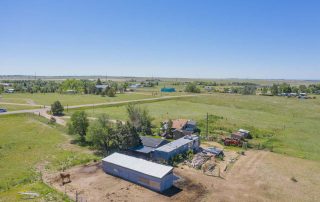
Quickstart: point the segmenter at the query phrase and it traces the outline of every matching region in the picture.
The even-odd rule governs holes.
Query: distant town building
[[[175,88],[171,88],[163,87],[165,88],[161,88],[161,92],[176,92]]]
[[[205,86],[204,89],[208,91],[212,91],[213,89],[213,87],[211,86]]]
[[[144,87],[140,84],[133,84],[128,87],[130,88],[139,88]]]
[[[5,93],[14,93],[15,91],[15,89],[14,89],[10,88],[12,89],[7,89],[6,88]]]
[[[68,89],[70,90],[66,90],[65,93],[70,94],[76,94],[76,90],[74,90]]]
[[[98,89],[105,90],[108,86],[109,88],[109,85],[105,85],[104,84],[100,85],[97,85],[95,86],[97,90]]]

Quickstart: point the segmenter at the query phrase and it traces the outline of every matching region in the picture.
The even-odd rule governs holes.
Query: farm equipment
[[[224,145],[227,146],[231,146],[229,145],[233,146],[237,146],[241,147],[243,143],[240,139],[232,138],[225,138],[224,141]]]

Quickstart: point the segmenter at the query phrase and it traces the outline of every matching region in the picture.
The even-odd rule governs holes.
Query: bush
[[[200,89],[196,86],[197,85],[193,83],[189,83],[189,85],[188,83],[185,89],[185,92],[198,93],[200,93]]]
[[[58,101],[55,101],[51,106],[51,110],[53,114],[53,115],[58,116],[63,115],[64,108],[62,104]]]
[[[115,97],[116,92],[114,88],[110,88],[107,92],[107,96],[110,97]]]

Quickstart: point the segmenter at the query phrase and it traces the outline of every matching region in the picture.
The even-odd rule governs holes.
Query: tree
[[[291,86],[290,88],[290,84],[285,83],[281,83],[283,84],[280,84],[279,89],[280,87],[280,92],[285,93],[291,93],[292,91]]]
[[[122,149],[126,149],[130,148],[135,147],[141,144],[141,140],[138,133],[134,127],[128,122],[125,124],[124,124],[120,121],[118,121],[116,125],[115,139],[116,139],[119,144],[119,147]]]
[[[262,90],[262,94],[265,95],[268,93],[268,88],[267,87],[263,87]]]
[[[299,87],[300,93],[306,93],[307,91],[307,87],[304,85],[300,85]]]
[[[188,83],[185,89],[185,92],[198,93],[200,93],[200,89],[197,87],[195,83]]]
[[[0,85],[0,94],[4,92],[4,86],[2,85]]]
[[[51,106],[51,110],[53,114],[53,115],[58,116],[63,115],[64,108],[62,104],[61,105],[60,101],[55,101]]]
[[[108,89],[110,90],[107,91],[107,96],[110,97],[114,97],[116,93],[116,90],[112,87]]]
[[[252,95],[256,94],[256,87],[255,86],[247,85],[242,89],[242,94],[245,95]]]
[[[152,118],[147,110],[148,109],[142,109],[139,107],[133,104],[129,104],[127,107],[127,112],[129,117],[129,121],[128,122],[137,132],[138,133],[142,135],[151,135],[152,133]]]
[[[78,134],[80,135],[80,139],[83,143],[85,140],[85,138],[89,124],[89,119],[88,121],[87,114],[83,111],[76,111],[76,112],[72,114],[69,125],[69,133],[72,134]]]
[[[96,85],[102,85],[102,83],[99,77],[96,83]]]
[[[271,88],[271,94],[274,95],[278,95],[279,93],[279,86],[277,84],[273,84]]]
[[[298,88],[295,86],[294,85],[291,89],[293,93],[299,93],[299,88]]]
[[[100,115],[97,120],[92,123],[89,127],[88,131],[87,140],[91,142],[94,146],[96,148],[100,150],[104,153],[109,153],[113,148],[117,148],[119,144],[116,140],[115,136],[115,132],[111,124],[107,115],[105,114]]]

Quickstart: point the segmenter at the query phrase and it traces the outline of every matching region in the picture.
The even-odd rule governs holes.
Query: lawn
[[[18,97],[14,97],[10,94],[3,94],[1,95],[0,96],[0,102],[14,103],[23,104],[27,104],[27,99],[22,98]]]
[[[295,98],[257,96],[249,96],[222,94],[215,94],[208,96],[181,98],[177,100],[160,101],[156,102],[140,104],[140,106],[147,108],[154,119],[153,123],[158,126],[160,121],[170,118],[183,118],[196,120],[199,124],[203,135],[205,131],[205,121],[206,113],[216,116],[221,117],[210,121],[209,131],[213,136],[224,132],[230,132],[239,128],[244,128],[252,131],[255,138],[250,142],[258,144],[260,143],[276,152],[298,157],[320,161],[320,149],[319,145],[320,139],[319,133],[320,129],[320,98],[309,100],[300,100]],[[113,119],[126,120],[126,111],[125,106],[116,106],[112,107],[105,107],[90,109],[85,109],[89,116],[95,117],[102,113],[106,113]]]
[[[117,93],[115,97],[103,97],[99,95],[92,95],[90,94],[86,95],[78,94],[74,94],[70,95],[70,94],[48,93],[45,94],[39,93],[32,94],[28,93],[15,93],[11,94],[3,94],[2,97],[3,102],[10,102],[8,101],[13,100],[16,102],[26,102],[26,100],[30,101],[30,100],[34,101],[34,103],[42,105],[51,105],[54,101],[58,100],[64,105],[70,105],[68,106],[75,105],[88,104],[99,103],[119,101],[130,100],[141,99],[153,97],[151,93],[146,93],[142,94],[134,93],[118,94]]]
[[[42,183],[40,175],[36,168],[40,164],[45,163],[46,169],[54,171],[58,170],[78,164],[82,164],[98,157],[84,152],[84,148],[76,147],[77,149],[70,147],[65,148],[64,144],[70,140],[70,137],[65,134],[54,126],[46,125],[40,118],[27,114],[22,115],[8,115],[0,117],[0,160],[0,201],[15,201],[20,199],[17,193],[23,191],[33,191],[41,194],[41,200],[46,201],[50,200],[57,201],[64,201],[64,197],[49,187]]]
[[[7,109],[8,112],[13,111],[19,110],[34,109],[41,108],[37,106],[20,105],[2,104],[0,103],[0,108],[3,108]]]

